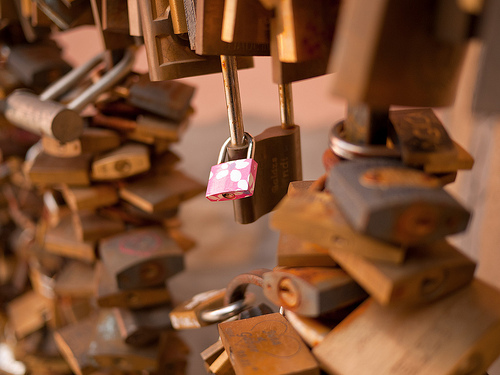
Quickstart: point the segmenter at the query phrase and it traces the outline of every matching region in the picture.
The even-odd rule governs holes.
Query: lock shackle
[[[255,154],[254,143],[254,138],[249,133],[245,132],[244,134],[244,138],[248,144],[247,159],[253,159]],[[222,163],[226,160],[227,156],[227,149],[232,139],[230,136],[223,144],[219,153],[217,164],[221,164]]]
[[[230,281],[226,288],[224,299],[224,306],[216,309],[201,311],[200,318],[206,322],[213,323],[223,321],[236,315],[251,306],[255,299],[255,295],[252,293],[246,293],[247,286],[251,284],[256,285],[262,288],[264,284],[263,275],[271,270],[263,268],[238,275]]]
[[[135,59],[135,50],[133,47],[125,50],[123,57],[115,66],[108,71],[96,82],[86,89],[73,100],[65,106],[67,108],[79,112],[84,109],[86,105],[96,98],[102,93],[108,90],[125,77],[132,69]],[[40,101],[55,100],[68,91],[88,74],[93,69],[99,64],[104,61],[106,55],[103,51],[92,58],[82,65],[72,70],[41,93],[39,97]]]

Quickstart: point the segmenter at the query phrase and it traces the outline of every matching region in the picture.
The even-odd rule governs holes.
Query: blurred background
[[[472,171],[461,171],[455,183],[449,186],[449,190],[474,213],[468,232],[453,239],[456,245],[466,253],[479,261],[477,276],[500,288],[500,278],[497,269],[500,264],[498,218],[500,210],[500,170],[499,133],[495,117],[473,117],[470,110],[477,63],[480,56],[480,44],[471,41],[454,107],[435,110],[449,131],[451,136],[471,153],[476,161]],[[203,195],[182,204],[181,215],[185,232],[197,240],[198,246],[188,254],[186,270],[168,282],[176,303],[202,291],[223,287],[237,274],[261,267],[272,268],[276,263],[275,257],[278,235],[268,228],[269,215],[248,226],[234,223],[231,202],[209,202]],[[193,102],[195,110],[189,128],[181,142],[174,149],[183,159],[181,168],[201,181],[206,181],[211,165],[215,164],[220,147],[229,134],[222,78],[220,74],[181,79],[197,88]],[[328,133],[332,125],[343,119],[346,107],[344,101],[329,94],[328,90],[331,74],[293,84],[295,121],[301,128],[304,180],[315,180],[325,172],[320,158],[328,145]],[[278,88],[271,80],[271,61],[269,57],[256,57],[255,68],[240,71],[239,79],[245,130],[256,136],[267,127],[279,124]],[[101,47],[94,29],[82,27],[56,36],[70,63],[77,65],[97,53]],[[216,327],[208,327],[200,330],[181,333],[192,349],[189,374],[204,374],[204,368],[198,353],[217,340]],[[146,72],[147,66],[144,49],[138,55],[135,71]],[[500,374],[498,363],[489,371],[490,375]]]

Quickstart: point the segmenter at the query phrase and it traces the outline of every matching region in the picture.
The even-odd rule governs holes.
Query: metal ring
[[[245,131],[244,136],[244,137],[248,145],[247,158],[247,159],[254,158],[255,151],[254,148],[254,140],[253,136],[246,132]],[[221,164],[221,163],[225,162],[227,155],[227,148],[231,142],[231,137],[229,137],[223,144],[219,153],[217,164]]]
[[[401,154],[398,148],[392,149],[385,146],[377,145],[359,145],[348,142],[343,137],[343,128],[344,122],[343,121],[334,125],[331,130],[329,135],[330,147],[335,154],[343,158],[351,160],[362,157],[375,157],[396,158],[401,159]]]
[[[255,299],[255,295],[252,293],[246,293],[244,298],[219,308],[210,310],[203,310],[200,314],[200,319],[208,323],[215,323],[223,321],[232,317],[238,314],[244,310],[248,307],[251,306]]]

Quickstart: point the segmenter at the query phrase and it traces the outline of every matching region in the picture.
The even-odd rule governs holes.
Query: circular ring
[[[255,299],[255,295],[252,293],[246,293],[244,298],[219,308],[210,310],[203,310],[200,314],[200,319],[208,323],[215,323],[223,321],[234,316],[238,314],[250,306],[251,306]]]
[[[382,145],[359,145],[348,142],[343,137],[343,130],[344,122],[342,121],[333,126],[329,134],[330,148],[335,154],[343,158],[351,160],[362,157],[373,157],[402,158],[399,149],[392,149]]]

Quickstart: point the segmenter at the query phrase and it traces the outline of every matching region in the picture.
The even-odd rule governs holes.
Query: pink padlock
[[[240,199],[253,195],[258,164],[254,159],[254,144],[253,137],[245,132],[245,138],[249,145],[246,159],[242,159],[224,162],[227,156],[227,148],[232,138],[228,138],[221,148],[218,160],[218,164],[211,167],[209,178],[207,186],[206,197],[211,201],[220,201]]]

